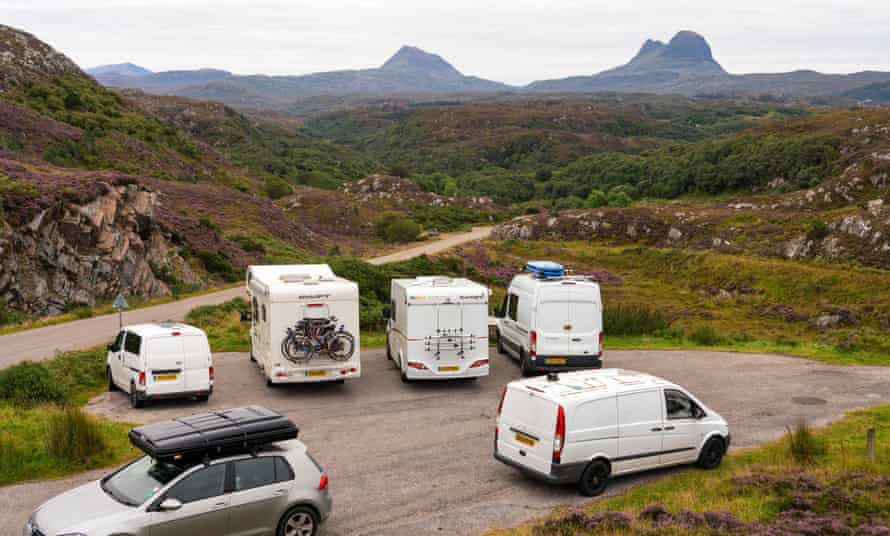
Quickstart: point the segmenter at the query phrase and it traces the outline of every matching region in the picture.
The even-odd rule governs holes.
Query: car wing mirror
[[[158,509],[161,511],[174,511],[178,510],[182,507],[182,503],[178,500],[174,498],[167,498],[159,504]]]
[[[241,310],[240,313],[240,321],[243,322],[250,322],[252,319],[252,315],[251,311],[247,310]]]
[[[385,320],[389,320],[391,317],[391,311],[389,307],[383,307],[382,310],[382,316]]]

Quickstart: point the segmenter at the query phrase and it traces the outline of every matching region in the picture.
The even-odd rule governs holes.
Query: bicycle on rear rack
[[[287,328],[285,337],[282,343],[281,350],[283,355],[292,362],[301,364],[309,361],[314,357],[324,355],[336,361],[348,361],[355,352],[355,339],[353,335],[345,330],[345,326],[341,324],[338,326],[336,317],[327,318],[305,318],[298,321],[294,327]]]

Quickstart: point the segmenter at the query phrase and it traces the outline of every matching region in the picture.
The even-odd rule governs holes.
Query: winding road
[[[53,357],[57,352],[88,348],[99,345],[110,340],[119,328],[118,314],[109,314],[96,317],[27,330],[0,336],[0,370],[26,360],[37,361]],[[131,324],[183,319],[190,310],[198,306],[219,304],[245,294],[243,287],[237,287],[162,304],[124,312],[124,323]],[[477,227],[468,232],[442,234],[437,240],[368,260],[373,264],[382,264],[406,260],[425,254],[436,254],[466,243],[487,238],[491,231],[492,227]]]

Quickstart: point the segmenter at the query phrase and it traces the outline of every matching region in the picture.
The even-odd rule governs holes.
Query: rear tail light
[[[276,372],[275,375],[275,377],[280,378],[287,378],[288,376],[289,375],[285,372]]]
[[[537,334],[534,330],[530,334],[530,345],[529,352],[531,357],[536,356],[537,352]]]
[[[499,437],[499,418],[502,412],[504,402],[507,390],[507,387],[504,387],[500,399],[497,411],[497,415],[498,419],[496,419],[495,432],[495,450],[497,450],[497,445]]]
[[[413,368],[419,370],[428,370],[427,366],[420,362],[416,362],[410,361],[406,364],[409,368]]]
[[[600,331],[598,336],[599,348],[599,349],[602,354],[603,348],[604,332]]]
[[[489,364],[489,360],[487,359],[481,359],[476,361],[468,368],[476,368],[486,366],[490,365]]]
[[[319,481],[317,489],[321,491],[327,489],[329,482],[328,478],[326,474],[322,474]]]
[[[565,414],[563,406],[561,404],[558,409],[553,445],[552,462],[556,464],[561,463],[561,459],[565,443]]]
[[[139,372],[138,381],[139,385],[144,386],[146,385],[146,374],[143,370]]]
[[[498,407],[497,413],[498,417],[501,414],[506,394],[507,390],[507,387],[504,387],[500,400]]]
[[[209,377],[210,381],[213,381],[215,376],[214,369],[215,368],[211,366],[210,368],[209,366]]]
[[[175,336],[179,336],[182,334],[179,332],[172,332],[172,334],[171,335],[175,337]]]

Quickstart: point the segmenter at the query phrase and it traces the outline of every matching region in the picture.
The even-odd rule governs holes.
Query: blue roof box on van
[[[565,269],[561,264],[550,261],[528,261],[525,268],[526,271],[538,277],[560,277],[565,275]]]

